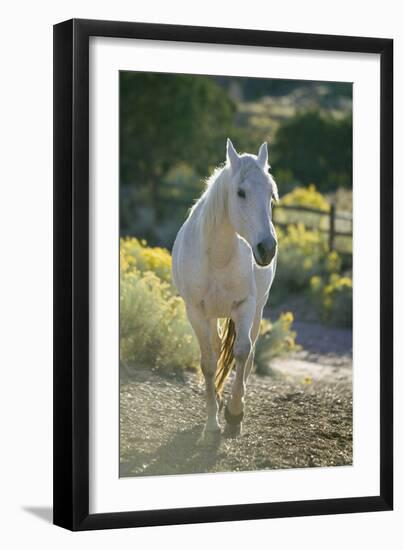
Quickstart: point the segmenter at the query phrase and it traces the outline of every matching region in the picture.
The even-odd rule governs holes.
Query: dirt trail
[[[121,378],[121,458],[120,473],[122,477],[137,476],[269,469],[345,465],[352,464],[352,383],[351,356],[328,358],[316,363],[309,360],[309,352],[304,352],[290,358],[273,362],[274,377],[252,375],[248,384],[246,413],[241,437],[234,439],[223,439],[217,448],[204,448],[196,445],[204,423],[204,396],[202,380],[195,373],[185,373],[182,378],[174,375],[166,377],[144,370],[134,371],[132,376]]]

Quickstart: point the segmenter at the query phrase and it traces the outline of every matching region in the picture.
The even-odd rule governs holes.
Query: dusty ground
[[[120,476],[136,476],[287,468],[346,465],[352,464],[352,393],[351,338],[348,331],[327,333],[326,354],[320,347],[324,343],[316,331],[320,328],[301,323],[297,332],[304,341],[304,350],[291,357],[273,362],[274,377],[251,375],[247,391],[247,405],[242,435],[237,439],[223,439],[217,448],[204,448],[196,445],[204,423],[204,404],[202,380],[194,373],[186,373],[182,376],[163,377],[150,371],[135,371],[131,377],[123,376],[121,382],[121,457]],[[315,334],[313,344],[309,346],[309,331]]]

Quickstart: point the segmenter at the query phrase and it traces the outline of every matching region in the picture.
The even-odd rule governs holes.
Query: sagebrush
[[[197,367],[199,354],[192,328],[187,321],[184,304],[181,298],[175,295],[171,280],[171,260],[169,252],[160,248],[150,248],[136,239],[121,240],[120,289],[120,359],[126,366],[147,367],[166,370]]]

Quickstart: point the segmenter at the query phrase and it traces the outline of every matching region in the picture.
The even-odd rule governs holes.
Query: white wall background
[[[340,0],[329,2],[314,0],[287,0],[273,3],[250,0],[246,3],[210,0],[192,2],[155,0],[141,3],[128,0],[104,1],[75,0],[54,2],[46,0],[32,2],[15,0],[4,5],[2,11],[0,113],[1,144],[0,181],[0,249],[1,253],[0,290],[0,417],[1,421],[0,484],[0,544],[6,548],[39,547],[46,548],[86,548],[90,544],[102,548],[130,546],[140,549],[163,547],[179,549],[260,547],[313,549],[367,548],[398,548],[402,538],[403,502],[401,464],[403,463],[401,390],[403,378],[398,366],[403,357],[402,330],[402,292],[396,293],[395,366],[396,423],[396,488],[395,511],[386,513],[271,520],[220,524],[180,526],[74,534],[52,526],[50,522],[51,513],[52,347],[52,275],[52,24],[72,17],[202,25],[365,36],[391,37],[395,39],[395,183],[402,180],[403,163],[399,154],[403,146],[402,104],[399,98],[403,97],[403,34],[398,1],[387,0],[375,5],[364,0]],[[402,187],[395,184],[396,245],[395,281],[403,280],[403,269],[401,237],[403,224],[397,213],[403,205]]]

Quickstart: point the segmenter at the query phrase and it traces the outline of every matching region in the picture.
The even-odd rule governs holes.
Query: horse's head
[[[227,165],[230,171],[230,181],[228,197],[228,212],[230,221],[237,233],[247,241],[253,252],[256,263],[261,266],[268,266],[275,256],[277,249],[277,240],[275,230],[272,221],[272,201],[277,198],[277,187],[269,172],[267,143],[262,143],[257,156],[248,154],[239,155],[228,138],[227,143]]]

